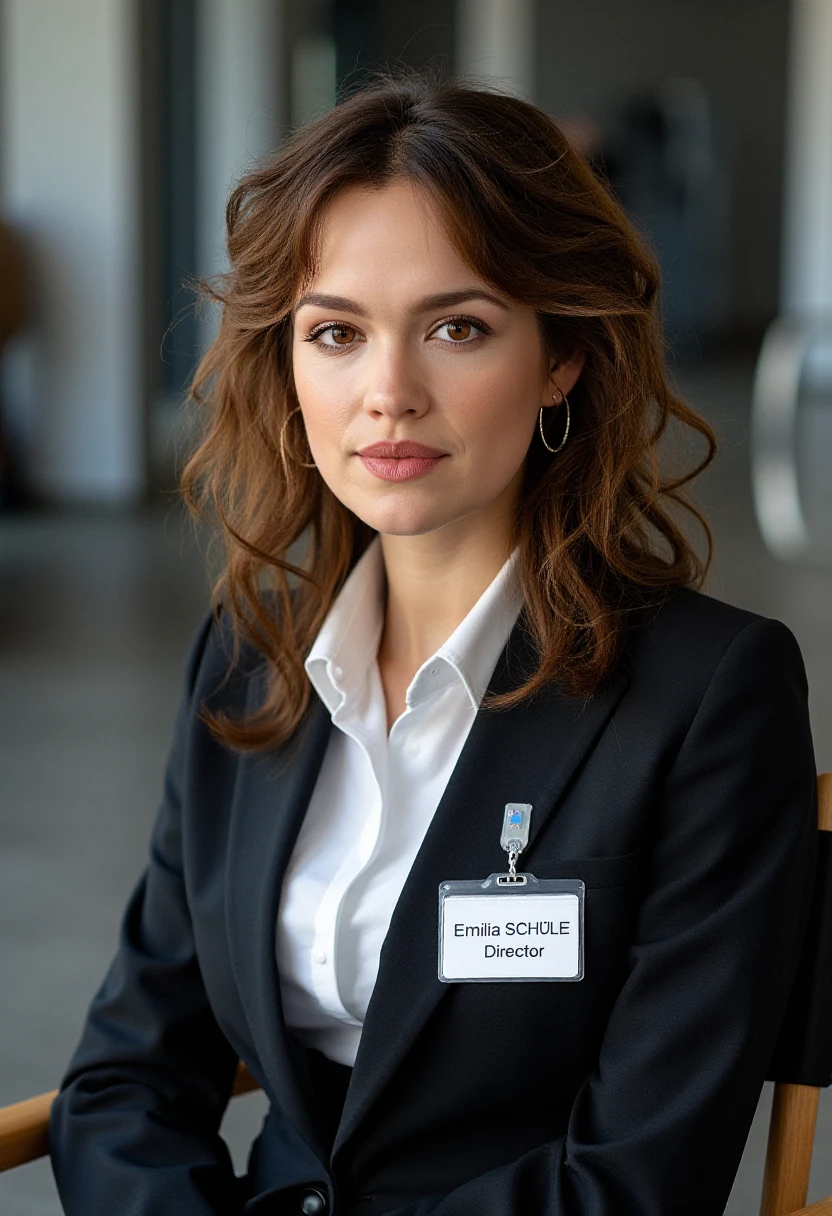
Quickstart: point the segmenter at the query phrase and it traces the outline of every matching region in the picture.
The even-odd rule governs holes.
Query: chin
[[[445,521],[433,522],[402,522],[369,518],[365,521],[380,534],[392,536],[415,536],[422,535],[436,531],[444,526]]]
[[[349,507],[360,519],[381,534],[399,536],[417,536],[438,530],[450,523],[457,517],[442,513],[442,514],[424,504],[421,509],[415,504],[409,507],[400,503],[396,505],[390,502],[388,510],[379,510],[377,505],[373,507],[367,507],[363,504],[358,509],[354,506]]]

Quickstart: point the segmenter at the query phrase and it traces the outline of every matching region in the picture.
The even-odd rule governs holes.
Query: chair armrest
[[[828,1198],[820,1200],[791,1214],[791,1216],[832,1216],[832,1196]]]
[[[4,1171],[49,1154],[49,1112],[57,1091],[52,1091],[0,1109],[0,1171]]]

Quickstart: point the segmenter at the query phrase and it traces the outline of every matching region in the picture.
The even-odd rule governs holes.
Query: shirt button
[[[317,948],[312,951],[312,958],[313,962],[319,965],[325,964],[327,960],[327,954],[323,949]]]
[[[342,666],[334,666],[334,674],[337,679],[342,678],[344,673]]]
[[[432,676],[436,677],[439,673],[439,669],[438,668],[434,668],[430,670],[431,677]]]
[[[322,1216],[326,1211],[327,1205],[325,1197],[318,1190],[310,1190],[304,1195],[300,1205],[300,1209],[304,1216]]]

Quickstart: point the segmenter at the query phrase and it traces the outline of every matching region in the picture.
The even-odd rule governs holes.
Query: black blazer
[[[242,757],[216,742],[198,715],[202,702],[233,712],[259,704],[265,669],[248,651],[228,678],[227,627],[205,619],[193,646],[147,869],[126,908],[117,955],[97,995],[51,1116],[53,1167],[66,1212],[78,1216],[204,1216],[209,1213],[293,1213],[320,1210],[359,1216],[395,1211],[401,1216],[717,1216],[724,1208],[761,1089],[793,977],[807,913],[816,849],[816,788],[804,669],[797,644],[786,626],[682,590],[632,628],[626,654],[604,689],[588,700],[570,699],[554,689],[511,711],[479,711],[394,912],[352,1074],[305,1050],[283,1024],[275,950],[276,917],[281,881],[333,727],[317,696],[293,739],[269,753]],[[437,891],[440,880],[483,878],[506,865],[497,838],[506,801],[532,803],[532,839],[521,865],[540,877],[578,877],[586,883],[585,978],[579,983],[441,984],[437,977]],[[218,1130],[240,1056],[272,1104],[244,1178],[236,1179]],[[491,677],[493,690],[516,686],[535,661],[521,616]],[[343,1112],[333,1096],[342,1077],[349,1081]]]

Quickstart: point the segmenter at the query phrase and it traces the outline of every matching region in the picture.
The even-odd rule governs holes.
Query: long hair
[[[214,596],[231,618],[236,655],[246,641],[265,657],[269,675],[264,701],[245,719],[210,716],[211,727],[227,744],[242,750],[270,747],[290,737],[302,720],[312,693],[303,661],[337,593],[376,532],[336,499],[315,468],[302,467],[310,458],[293,382],[291,312],[300,286],[314,270],[325,207],[344,187],[378,188],[405,177],[429,192],[462,259],[496,290],[536,310],[545,351],[556,358],[586,351],[583,373],[572,393],[570,442],[553,458],[535,434],[528,450],[512,541],[519,547],[525,623],[539,656],[538,668],[513,692],[485,698],[483,708],[498,709],[519,703],[552,681],[572,696],[592,695],[620,659],[632,614],[678,587],[700,585],[707,568],[681,528],[678,507],[691,511],[704,530],[708,561],[712,542],[706,522],[683,489],[713,458],[716,443],[709,425],[678,397],[668,382],[660,323],[658,264],[611,193],[547,115],[529,103],[490,90],[413,75],[379,78],[294,135],[279,153],[238,182],[227,205],[229,272],[208,289],[222,307],[218,333],[195,373],[190,396],[205,416],[204,435],[181,475],[185,500],[196,514],[213,508],[222,532],[225,562]],[[671,475],[660,469],[659,445],[672,419],[703,438],[706,451],[694,468]],[[287,553],[303,536],[308,542],[303,560],[291,562]]]

